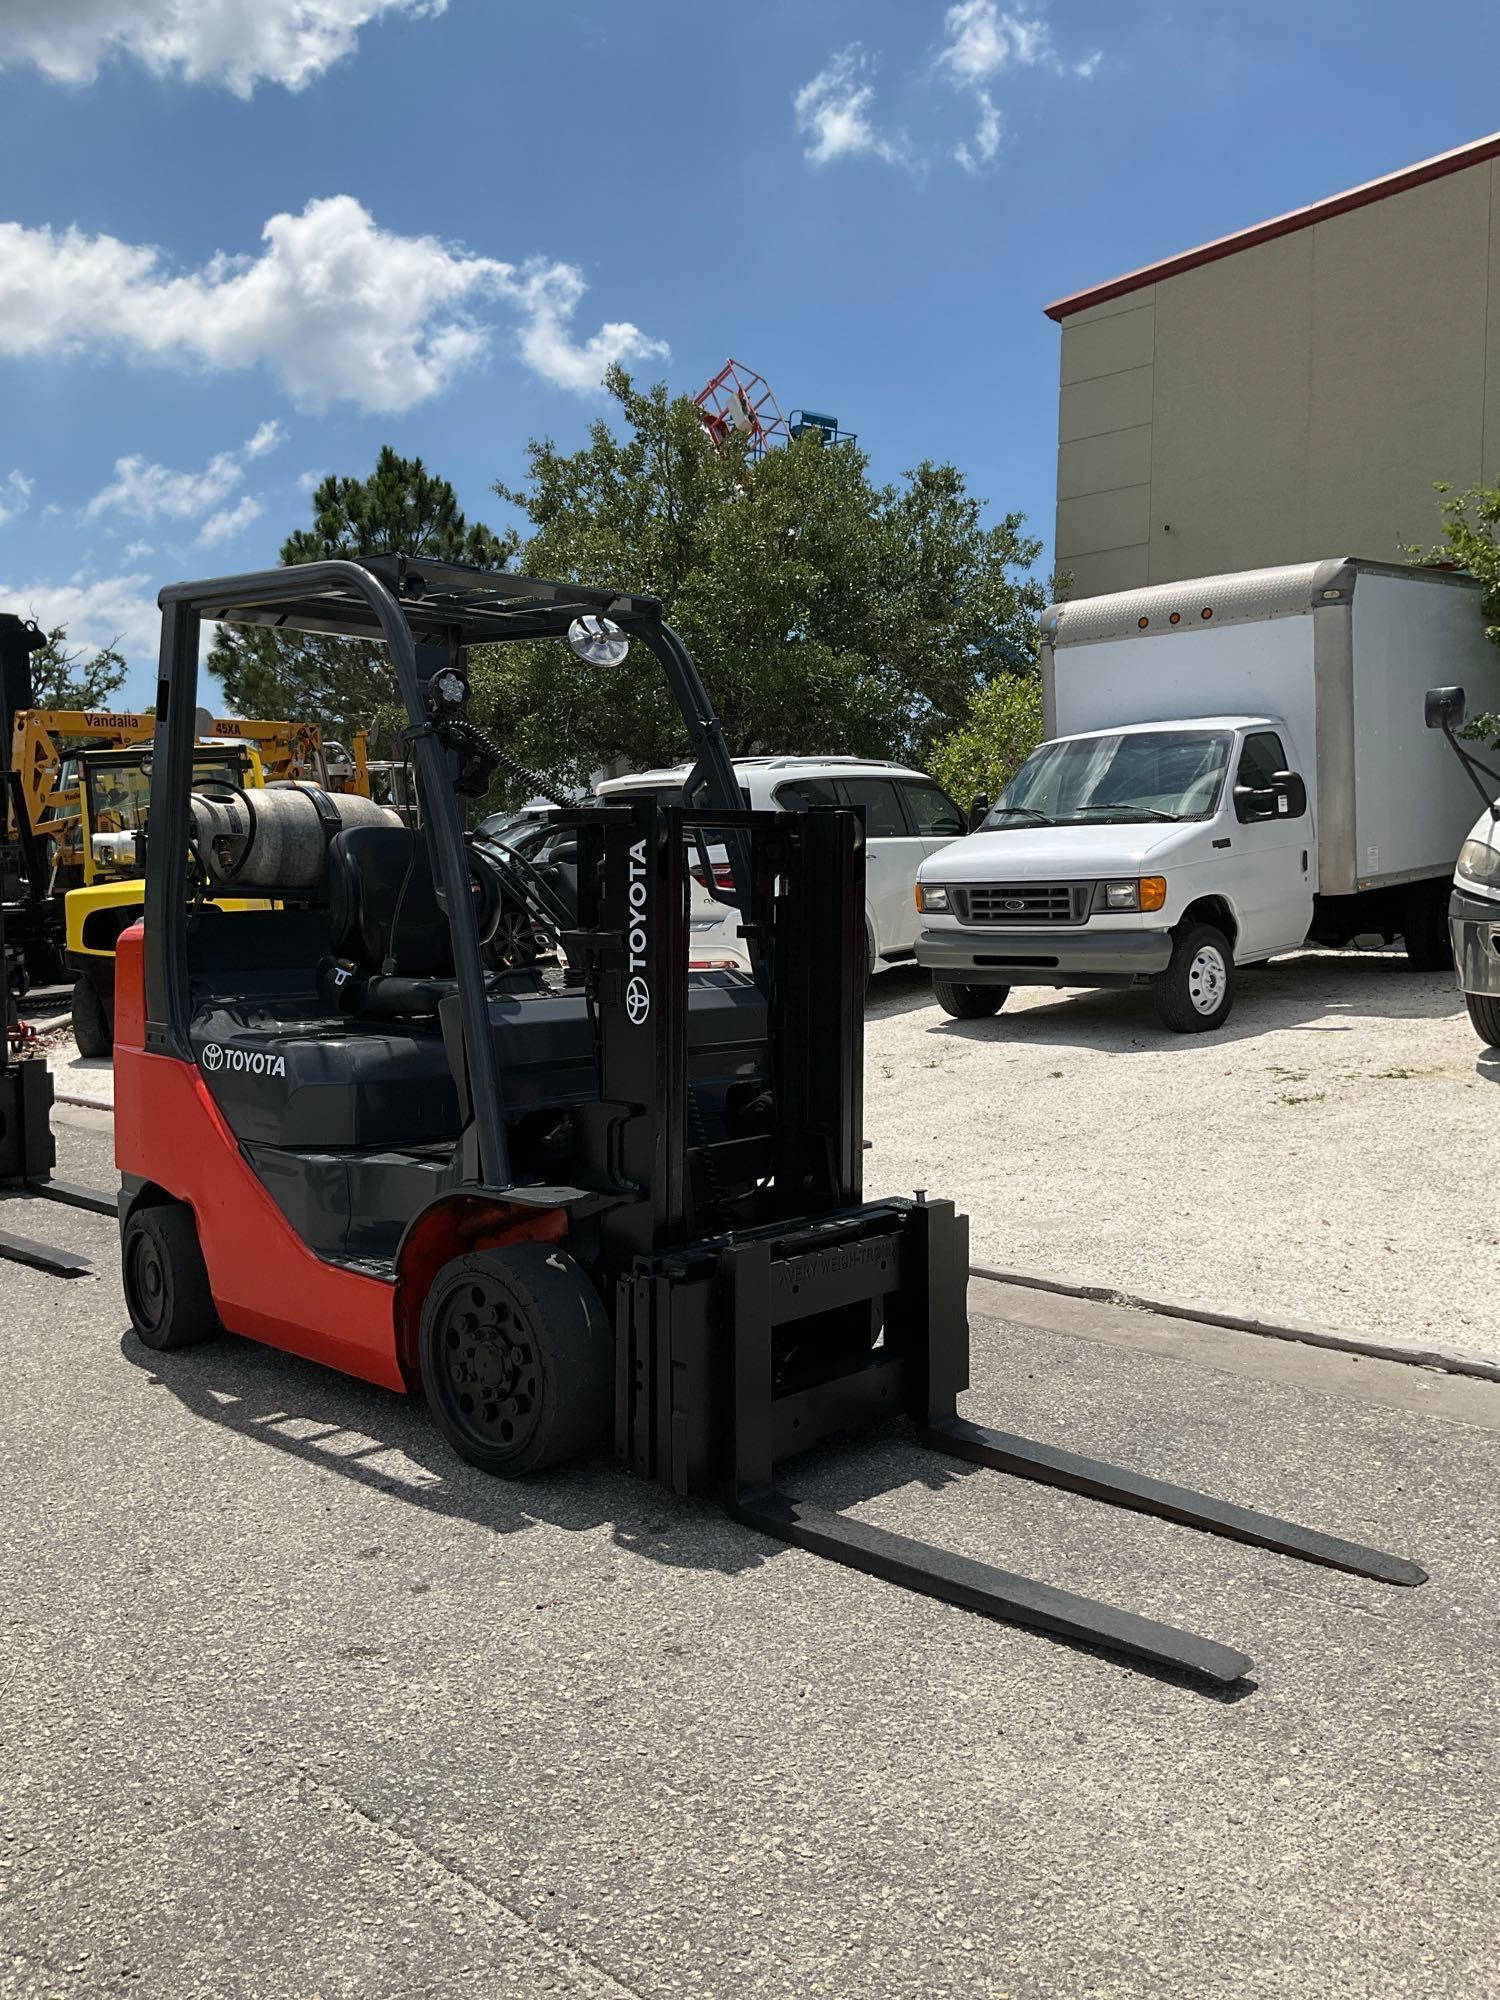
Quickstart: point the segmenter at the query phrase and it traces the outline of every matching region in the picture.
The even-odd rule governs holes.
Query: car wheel
[[[994,1016],[1002,1009],[1011,988],[1001,984],[973,984],[955,983],[935,978],[933,982],[934,994],[941,1008],[953,1018],[967,1020],[981,1019]]]
[[[1209,1032],[1225,1024],[1233,1007],[1235,971],[1232,950],[1223,933],[1210,925],[1201,923],[1185,925],[1176,935],[1169,965],[1151,981],[1157,1014],[1163,1025],[1175,1033]]]
[[[1493,1049],[1500,1049],[1500,1000],[1490,996],[1470,993],[1465,995],[1466,1006],[1471,1023],[1480,1039]]]

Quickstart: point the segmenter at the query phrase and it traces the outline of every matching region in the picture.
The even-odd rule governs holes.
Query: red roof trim
[[[1083,310],[1244,250],[1500,156],[1499,132],[1372,181],[1121,276],[1047,305],[1046,315],[1058,323]]]

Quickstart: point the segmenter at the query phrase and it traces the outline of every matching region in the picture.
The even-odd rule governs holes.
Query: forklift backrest
[[[426,839],[409,827],[361,826],[337,834],[328,847],[329,930],[331,950],[336,958],[352,960],[363,970],[378,973],[392,959],[400,973],[420,979],[453,975],[451,932],[447,918],[437,900]]]

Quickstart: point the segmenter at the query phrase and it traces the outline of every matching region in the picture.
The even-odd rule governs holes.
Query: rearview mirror
[[[1426,692],[1424,704],[1424,719],[1426,728],[1455,730],[1461,727],[1465,719],[1466,707],[1465,691],[1462,686],[1433,687]]]
[[[971,804],[968,817],[968,831],[972,832],[976,830],[990,811],[991,801],[988,795],[981,793],[974,798]]]

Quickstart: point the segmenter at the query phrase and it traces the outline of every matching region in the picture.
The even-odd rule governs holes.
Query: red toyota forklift
[[[862,1199],[863,825],[848,810],[749,811],[690,653],[652,598],[384,555],[176,585],[165,591],[143,921],[120,940],[117,968],[116,1119],[124,1288],[135,1333],[149,1349],[182,1348],[225,1329],[426,1400],[439,1429],[469,1463],[505,1478],[531,1477],[591,1449],[608,1430],[624,1465],[681,1493],[716,1497],[746,1526],[906,1587],[1216,1684],[1236,1682],[1251,1666],[1241,1651],[799,1502],[776,1487],[778,1467],[826,1441],[903,1413],[931,1449],[1393,1585],[1425,1580],[1416,1564],[963,1419],[956,1405],[968,1382],[967,1221],[944,1199]],[[633,643],[656,656],[695,760],[680,799],[560,808],[545,868],[466,832],[465,814],[507,758],[468,716],[471,646],[556,640],[561,669],[613,672]],[[197,665],[204,619],[384,642],[403,706],[418,809],[412,824],[365,800],[298,784],[192,791]],[[727,857],[751,971],[688,970],[689,882],[710,849]],[[558,964],[486,965],[485,941],[502,908],[520,902],[559,940]],[[226,919],[211,897],[228,889],[267,904]]]

